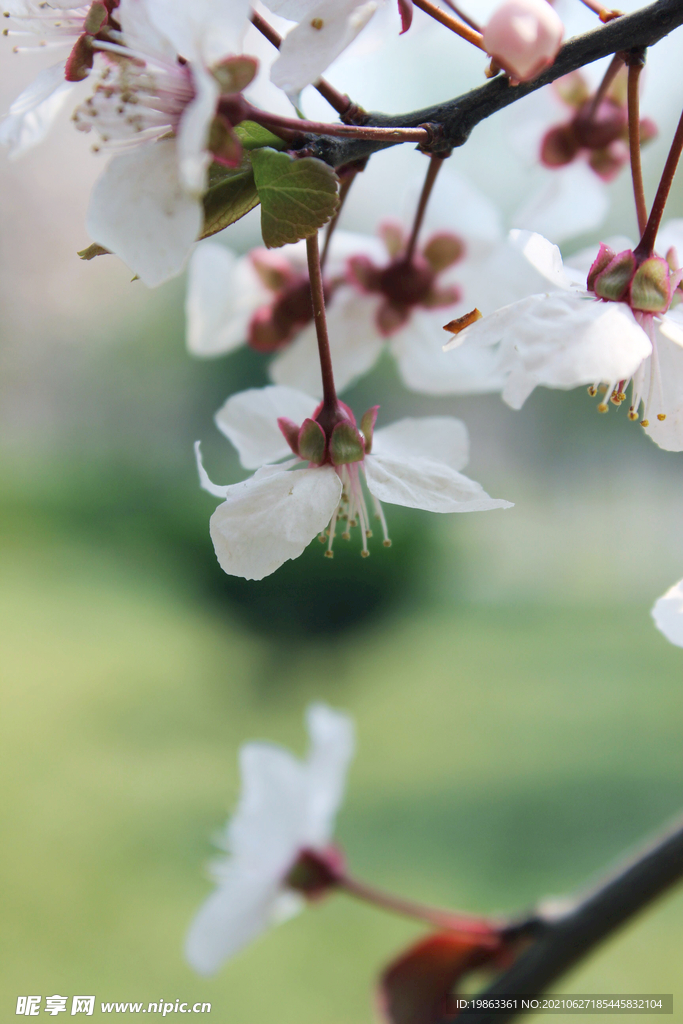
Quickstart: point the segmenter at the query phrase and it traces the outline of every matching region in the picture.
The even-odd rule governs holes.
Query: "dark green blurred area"
[[[191,448],[201,438],[210,475],[220,482],[242,478],[229,444],[213,428],[211,416],[230,392],[265,382],[264,364],[249,351],[216,362],[192,362],[183,351],[177,293],[169,290],[137,328],[88,352],[60,349],[37,383],[52,403],[43,428],[6,444],[0,495],[4,783],[2,1002],[10,1019],[19,993],[96,993],[98,1000],[205,1000],[213,1003],[213,1019],[239,1024],[350,1024],[372,1019],[372,984],[379,968],[420,929],[336,898],[274,931],[209,982],[194,977],[181,958],[182,934],[209,886],[202,876],[212,840],[237,796],[236,752],[241,742],[260,736],[304,750],[302,710],[314,698],[348,709],[357,719],[360,743],[338,832],[355,873],[406,895],[474,911],[515,910],[582,884],[683,806],[681,729],[683,653],[661,639],[648,618],[652,600],[683,573],[683,548],[677,525],[679,458],[661,452],[617,415],[598,417],[585,394],[538,394],[522,414],[506,411],[496,397],[430,401],[403,392],[388,359],[347,398],[358,411],[379,400],[385,420],[429,411],[456,412],[471,426],[473,475],[493,494],[518,502],[511,512],[447,518],[387,508],[393,546],[362,561],[352,541],[326,560],[318,543],[261,584],[229,579],[216,566],[207,531],[214,500],[199,492]],[[681,893],[642,917],[557,988],[585,992],[675,992],[675,1019],[680,1019]]]

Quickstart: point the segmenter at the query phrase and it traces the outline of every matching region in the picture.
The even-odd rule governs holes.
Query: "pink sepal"
[[[294,454],[298,456],[299,452],[298,442],[300,427],[287,417],[278,417],[277,422],[278,426]]]
[[[411,26],[413,17],[413,4],[412,0],[398,0],[398,7],[401,20],[401,34],[405,34]]]

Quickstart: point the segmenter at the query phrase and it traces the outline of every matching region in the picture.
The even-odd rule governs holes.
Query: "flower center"
[[[397,306],[409,306],[421,304],[425,301],[433,287],[436,275],[425,260],[417,254],[410,262],[400,257],[395,259],[378,274],[377,290],[383,293],[391,304]]]
[[[248,333],[248,344],[257,351],[266,353],[278,350],[293,340],[313,319],[310,285],[307,275],[298,275],[285,285],[271,305],[259,308],[252,317]],[[334,288],[328,282],[324,282],[324,292],[326,303],[330,300]]]
[[[373,535],[370,525],[370,519],[360,474],[362,463],[356,462],[335,467],[343,486],[340,503],[333,515],[327,530],[317,538],[320,542],[327,545],[325,556],[332,559],[334,555],[333,546],[338,526],[341,526],[341,539],[347,541],[351,540],[351,529],[359,527],[361,539],[361,556],[365,558],[370,554],[367,542]],[[381,525],[383,533],[383,547],[391,547],[391,541],[388,535],[386,520],[380,502],[370,494],[374,507],[374,517]]]
[[[589,149],[602,149],[622,137],[628,123],[626,110],[614,100],[608,97],[598,105],[597,110],[593,111],[593,101],[589,99],[583,103],[572,122],[573,129],[577,140],[581,147]]]

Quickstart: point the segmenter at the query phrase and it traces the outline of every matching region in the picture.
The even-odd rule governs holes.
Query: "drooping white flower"
[[[531,80],[553,61],[560,47],[564,33],[563,23],[547,0],[506,0],[494,12],[484,28],[483,41],[487,51],[518,83]]]
[[[281,747],[264,743],[249,743],[239,751],[242,790],[237,809],[228,823],[222,844],[228,856],[212,865],[217,888],[197,913],[186,939],[186,956],[191,966],[201,974],[210,974],[270,926],[297,912],[305,904],[301,891],[315,896],[325,888],[324,878],[319,887],[298,883],[293,874],[302,855],[305,871],[307,854],[319,854],[321,868],[328,856],[333,863],[334,853],[327,854],[336,815],[342,799],[347,770],[354,751],[354,732],[351,718],[320,703],[308,707],[306,718],[311,743],[307,758],[303,762]]]
[[[368,22],[383,0],[269,0],[267,5],[274,13],[298,23],[283,39],[279,54],[271,70],[271,80],[291,97],[296,97],[305,86],[316,82],[328,67],[352,42]]]
[[[341,402],[334,411],[327,410],[313,398],[288,387],[274,386],[234,394],[216,414],[216,423],[237,449],[243,466],[257,471],[244,482],[222,486],[211,483],[198,457],[201,486],[222,501],[211,518],[210,530],[218,561],[226,573],[256,580],[271,574],[288,559],[297,558],[317,535],[326,545],[326,553],[331,557],[337,526],[342,523],[342,539],[350,539],[350,528],[359,527],[362,555],[369,555],[370,520],[362,481],[366,483],[387,547],[390,543],[381,501],[441,513],[476,511],[511,507],[509,502],[488,497],[481,486],[459,472],[468,462],[468,440],[465,425],[450,416],[404,419],[374,432],[378,406],[365,413],[358,429],[351,410]],[[285,462],[278,461],[295,452],[296,457]]]
[[[683,580],[680,580],[655,602],[651,613],[657,627],[663,634],[669,642],[683,648]]]
[[[40,71],[34,80],[14,101],[7,116],[0,123],[0,144],[8,146],[10,158],[17,158],[43,140],[76,84],[87,76],[93,64],[97,40],[106,38],[111,30],[118,27],[115,12],[119,0],[95,0],[91,3],[65,0],[5,0],[2,7],[7,22],[2,34],[16,41],[15,52],[49,51],[60,58],[58,62]]]
[[[500,309],[463,330],[445,349],[468,345],[494,347],[498,353],[498,368],[507,375],[502,398],[514,408],[519,408],[537,385],[568,389],[581,384],[590,384],[590,394],[597,394],[599,387],[606,395],[597,408],[606,413],[609,399],[617,406],[624,402],[629,381],[633,389],[629,418],[636,420],[643,406],[642,425],[659,446],[671,450],[683,450],[683,317],[678,309],[669,310],[682,274],[670,268],[665,260],[654,256],[637,266],[630,248],[618,255],[603,245],[588,274],[588,288],[579,286],[581,276],[563,263],[558,249],[538,234],[516,231],[512,238],[532,264],[554,284],[555,292],[531,296]],[[679,230],[674,222],[668,227],[668,237],[675,237]],[[669,258],[678,266],[675,251],[669,250]]]
[[[86,223],[92,239],[121,257],[148,285],[154,286],[180,272],[199,233],[202,221],[201,197],[206,188],[207,170],[214,156],[221,158],[210,135],[215,122],[219,96],[228,79],[238,92],[256,72],[256,61],[237,56],[249,9],[249,0],[239,0],[227,6],[217,0],[188,4],[181,0],[122,0],[118,14],[122,30],[120,42],[99,44],[111,57],[91,98],[74,115],[78,127],[84,130],[96,129],[106,146],[124,151],[112,159],[94,187]],[[221,134],[227,147],[231,143],[229,128]]]

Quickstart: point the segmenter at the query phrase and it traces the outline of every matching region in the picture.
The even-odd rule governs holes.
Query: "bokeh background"
[[[621,413],[600,417],[585,393],[538,392],[515,414],[495,396],[431,401],[404,391],[388,358],[346,398],[358,411],[379,400],[387,416],[449,411],[464,418],[472,435],[471,473],[490,493],[516,501],[512,511],[446,518],[388,508],[394,546],[362,561],[353,549],[324,560],[319,544],[261,584],[229,579],[216,566],[206,527],[215,502],[198,490],[191,443],[201,437],[214,479],[240,479],[239,466],[211,418],[228,393],[267,381],[264,361],[248,350],[210,363],[190,360],[184,349],[182,279],[149,293],[113,256],[82,264],[74,254],[88,242],[83,225],[89,188],[102,166],[64,118],[47,143],[17,163],[0,162],[1,429],[0,480],[2,684],[3,930],[0,966],[2,1017],[10,1020],[19,994],[96,994],[98,1001],[210,1000],[214,1019],[235,1024],[350,1024],[373,1019],[372,982],[381,966],[421,929],[342,898],[328,900],[255,944],[212,980],[197,979],[181,959],[182,934],[210,887],[203,870],[238,790],[236,755],[241,741],[258,736],[304,751],[303,708],[315,698],[349,710],[358,723],[359,747],[338,832],[355,873],[402,894],[472,911],[514,911],[584,883],[683,807],[683,653],[659,636],[648,615],[654,599],[683,574],[681,456],[660,451]],[[414,30],[375,53],[364,42],[328,76],[369,108],[399,111],[454,95],[480,80],[484,60],[417,16]],[[674,1018],[681,1020],[682,897],[679,891],[640,917],[556,988],[569,992],[675,992]],[[510,138],[515,122],[502,113],[483,125],[452,162],[510,216],[534,185]],[[652,51],[643,106],[662,131],[644,156],[650,196],[683,100],[680,33]],[[345,227],[358,230],[395,208],[424,159],[407,148],[375,157],[345,214]],[[43,58],[13,55],[2,50],[0,90],[4,110]],[[603,234],[634,232],[628,179],[619,179]],[[241,251],[258,240],[258,216],[251,215],[229,230],[226,241]],[[593,24],[576,0],[565,0],[578,27]],[[671,214],[683,215],[683,191],[677,182]],[[563,249],[575,250],[595,236],[572,239]],[[313,96],[306,110],[325,114]]]

